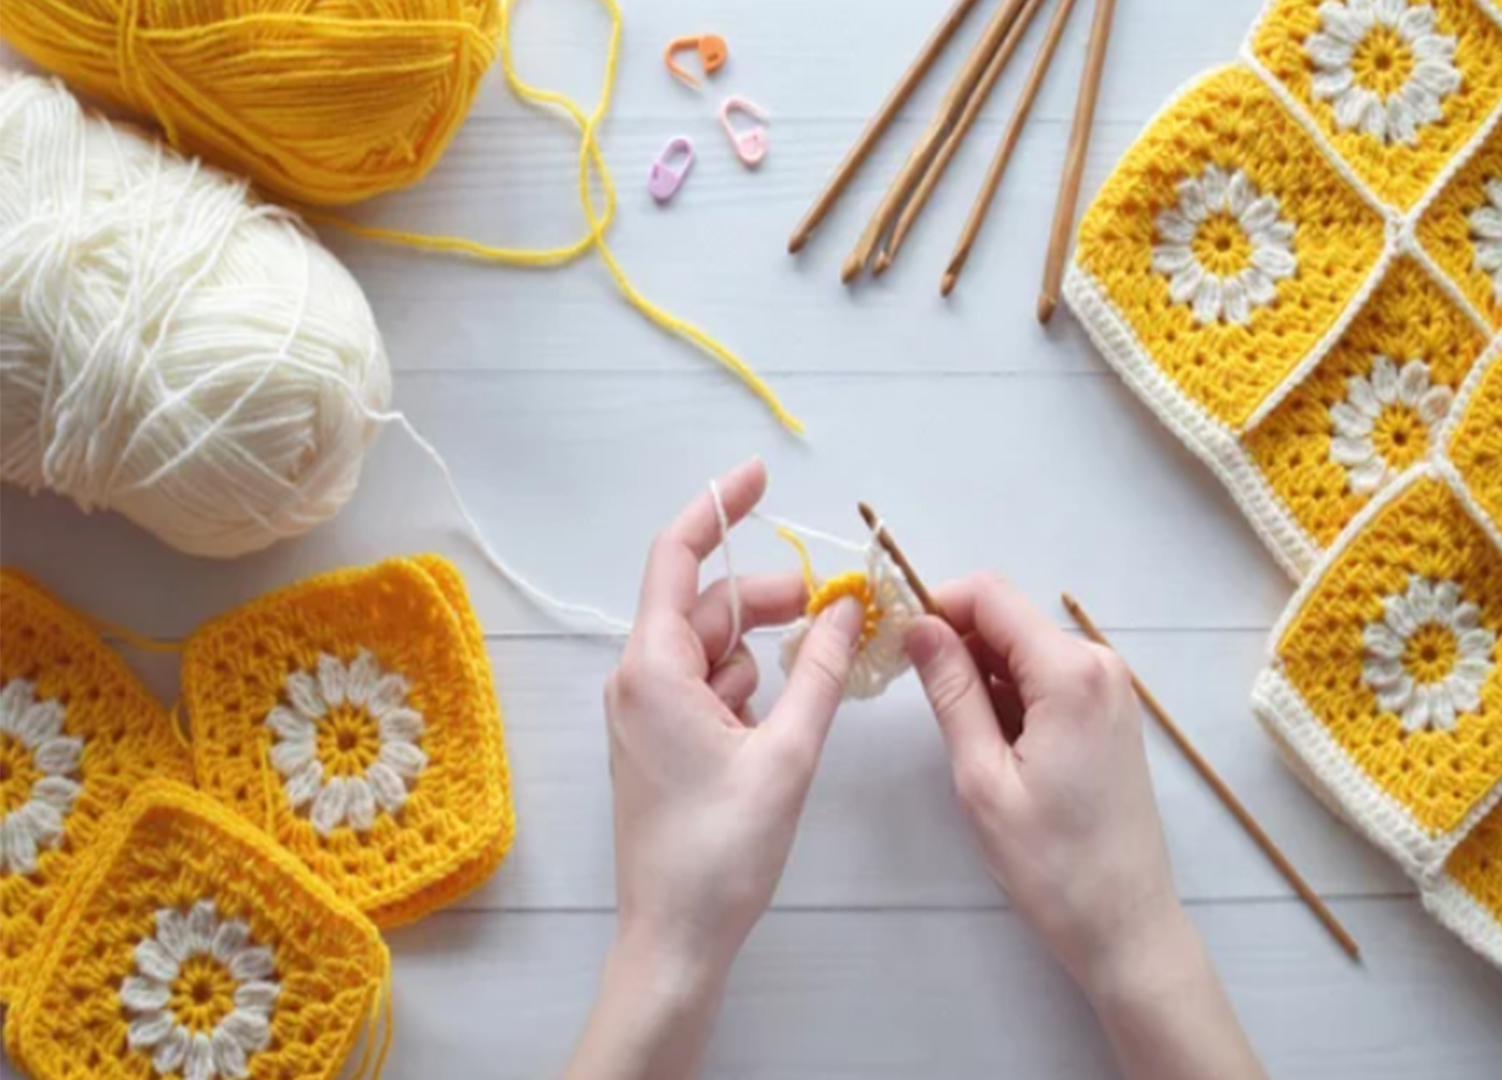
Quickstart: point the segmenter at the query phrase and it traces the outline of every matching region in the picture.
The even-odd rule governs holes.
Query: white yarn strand
[[[740,644],[743,634],[742,613],[738,581],[733,562],[730,539],[731,526],[718,482],[711,479],[709,486],[719,525],[722,555],[724,560],[731,619],[731,633],[723,654],[713,662],[713,667],[719,668],[728,661]]]

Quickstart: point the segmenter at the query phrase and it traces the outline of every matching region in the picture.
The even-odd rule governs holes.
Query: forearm
[[[699,1074],[723,993],[724,972],[687,965],[663,954],[653,943],[618,939],[612,946],[602,973],[599,993],[584,1034],[562,1080],[694,1080]]]
[[[1124,1077],[1133,1080],[1264,1080],[1266,1076],[1250,1045],[1195,929],[1180,909],[1161,933],[1132,947],[1107,970],[1095,973],[1086,991],[1113,1046]]]

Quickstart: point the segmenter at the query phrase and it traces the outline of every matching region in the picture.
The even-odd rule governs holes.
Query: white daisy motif
[[[294,810],[308,807],[311,824],[319,834],[326,837],[345,824],[359,833],[373,829],[379,811],[395,815],[405,805],[409,789],[429,762],[419,743],[425,728],[423,715],[408,706],[406,681],[399,675],[383,672],[372,655],[362,648],[349,665],[328,654],[320,657],[316,672],[295,672],[284,682],[286,704],[273,708],[265,723],[277,736],[270,753],[272,765],[281,774],[286,795]]]
[[[1453,730],[1460,717],[1481,709],[1483,688],[1496,667],[1497,634],[1482,625],[1480,607],[1464,600],[1461,588],[1451,581],[1435,582],[1415,574],[1405,592],[1385,599],[1383,619],[1368,626],[1363,637],[1366,653],[1362,681],[1377,694],[1380,709],[1399,716],[1408,732]]]
[[[276,979],[272,950],[255,944],[244,921],[219,919],[214,902],[201,899],[186,913],[169,908],[156,912],[156,933],[140,942],[134,951],[135,973],[122,980],[118,998],[129,1020],[127,1041],[130,1051],[149,1055],[156,1074],[190,1080],[241,1080],[248,1075],[250,1058],[271,1044],[270,1019],[281,988]]]
[[[1337,127],[1343,131],[1358,131],[1389,144],[1416,145],[1421,129],[1443,119],[1443,101],[1461,88],[1463,78],[1455,65],[1457,38],[1437,32],[1438,16],[1433,6],[1400,0],[1328,0],[1320,6],[1321,30],[1307,38],[1304,49],[1315,67],[1311,89],[1314,100],[1331,102]]]
[[[1279,200],[1261,193],[1241,170],[1229,170],[1210,164],[1199,177],[1181,181],[1177,206],[1160,214],[1155,223],[1158,242],[1153,251],[1151,265],[1156,272],[1168,277],[1172,302],[1192,306],[1195,319],[1201,325],[1223,322],[1246,326],[1256,309],[1270,305],[1278,298],[1277,284],[1295,275],[1298,266],[1294,253],[1295,226],[1282,218]]]
[[[40,849],[56,847],[62,840],[65,821],[82,789],[77,777],[84,745],[81,739],[63,735],[65,711],[61,703],[54,700],[37,701],[34,684],[25,679],[12,679],[0,689],[0,876],[33,874],[37,869]]]
[[[1471,234],[1475,244],[1475,264],[1477,268],[1491,277],[1497,302],[1502,304],[1502,176],[1489,181],[1485,187],[1488,203],[1475,211],[1470,215]]]
[[[901,575],[881,549],[875,547],[868,557],[867,572],[846,574],[825,582],[818,590],[809,613],[791,627],[783,640],[782,661],[784,671],[790,671],[818,613],[848,597],[857,599],[866,611],[865,625],[845,691],[846,698],[863,700],[877,697],[911,666],[903,644],[907,629],[920,613],[918,602]]]
[[[1428,365],[1420,360],[1411,360],[1400,369],[1389,357],[1376,357],[1370,375],[1350,377],[1346,399],[1331,408],[1333,430],[1330,459],[1346,469],[1349,490],[1364,495],[1372,494],[1427,453],[1433,435],[1451,409],[1455,395],[1450,388],[1432,383]]]

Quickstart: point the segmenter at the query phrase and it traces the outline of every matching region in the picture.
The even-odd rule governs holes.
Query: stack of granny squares
[[[0,570],[0,1002],[7,1005],[5,1045],[15,1064],[37,1080],[143,1078],[321,1080],[338,1074],[356,1045],[366,1047],[354,1075],[378,1070],[389,1028],[389,958],[379,931],[418,919],[482,883],[510,849],[514,826],[501,721],[481,632],[457,571],[438,557],[415,557],[318,577],[263,598],[198,629],[183,646],[182,681],[188,735],[145,689],[87,621],[18,572]]]
[[[1434,915],[1485,956],[1502,966],[1502,452],[1502,10],[1488,0],[1273,0],[1254,27],[1239,64],[1204,76],[1164,109],[1125,157],[1083,222],[1067,297],[1110,363],[1170,428],[1221,477],[1281,563],[1303,584],[1274,635],[1253,699],[1257,714],[1308,784],[1412,875]]]

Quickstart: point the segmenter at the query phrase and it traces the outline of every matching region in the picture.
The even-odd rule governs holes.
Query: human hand
[[[1187,922],[1176,897],[1144,747],[1139,707],[1126,666],[1113,652],[1067,636],[1004,580],[982,575],[938,590],[935,597],[948,622],[927,616],[910,630],[906,645],[937,716],[951,759],[958,796],[979,840],[988,869],[1086,993],[1107,992],[1166,940],[1183,938]]]
[[[667,968],[696,994],[717,984],[772,897],[790,852],[801,811],[851,666],[864,612],[852,600],[823,612],[800,651],[781,697],[761,724],[751,724],[745,709],[758,684],[757,664],[744,644],[732,641],[732,611],[725,581],[699,592],[700,564],[718,548],[722,535],[713,497],[706,492],[654,541],[646,570],[635,628],[606,690],[614,796],[619,919],[617,950]],[[738,579],[743,630],[790,622],[802,614],[808,597],[800,576]],[[724,508],[732,526],[748,514],[765,492],[765,467],[752,461],[719,482]]]

